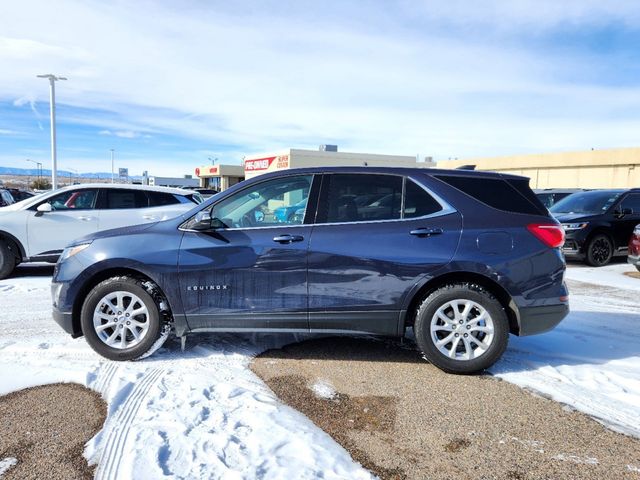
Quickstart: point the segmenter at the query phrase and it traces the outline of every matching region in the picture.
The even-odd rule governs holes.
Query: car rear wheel
[[[149,282],[144,282],[128,277],[116,277],[101,282],[89,292],[81,310],[81,322],[82,330],[89,345],[99,354],[111,360],[136,360],[150,355],[163,345],[170,332],[170,326],[160,311],[158,299],[154,298]]]
[[[507,346],[509,331],[507,316],[500,302],[487,291],[476,285],[466,284],[453,284],[442,287],[428,295],[422,302],[417,311],[414,327],[417,344],[428,361],[445,372],[460,374],[469,374],[481,371],[491,366],[500,358]]]
[[[613,246],[612,242],[608,236],[603,234],[597,234],[588,243],[587,248],[586,263],[591,266],[598,267],[607,265],[610,262],[613,255]]]
[[[14,254],[11,250],[6,242],[0,239],[0,279],[3,279],[9,276],[13,271],[16,265],[16,258]]]

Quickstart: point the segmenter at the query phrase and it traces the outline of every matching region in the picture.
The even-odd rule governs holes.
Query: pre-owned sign
[[[245,160],[245,172],[267,170],[276,157],[275,156],[271,157],[267,157],[258,159]]]

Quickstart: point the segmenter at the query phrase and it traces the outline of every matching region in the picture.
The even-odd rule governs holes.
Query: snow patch
[[[312,391],[314,392],[317,397],[324,399],[332,399],[336,397],[337,393],[334,387],[327,381],[318,379],[311,387]]]
[[[0,461],[0,478],[11,468],[17,464],[17,459],[13,457],[7,457],[1,460]]]

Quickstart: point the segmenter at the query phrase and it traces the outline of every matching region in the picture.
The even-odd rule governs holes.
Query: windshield
[[[622,193],[622,191],[590,191],[575,193],[563,199],[551,207],[550,211],[553,213],[572,213],[591,214],[604,213],[609,209]]]

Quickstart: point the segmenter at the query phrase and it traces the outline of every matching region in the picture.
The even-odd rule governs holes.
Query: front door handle
[[[297,235],[292,235],[287,234],[283,235],[280,235],[273,238],[273,241],[278,243],[287,244],[301,241],[305,238],[304,237]]]
[[[156,220],[157,218],[156,216],[152,215],[143,215],[142,219],[143,218],[145,220]]]
[[[94,218],[90,216],[79,216],[78,219],[84,221],[90,221]]]
[[[431,236],[443,234],[444,232],[442,228],[418,228],[411,231],[410,232],[411,235],[413,235],[421,237],[429,237]]]

